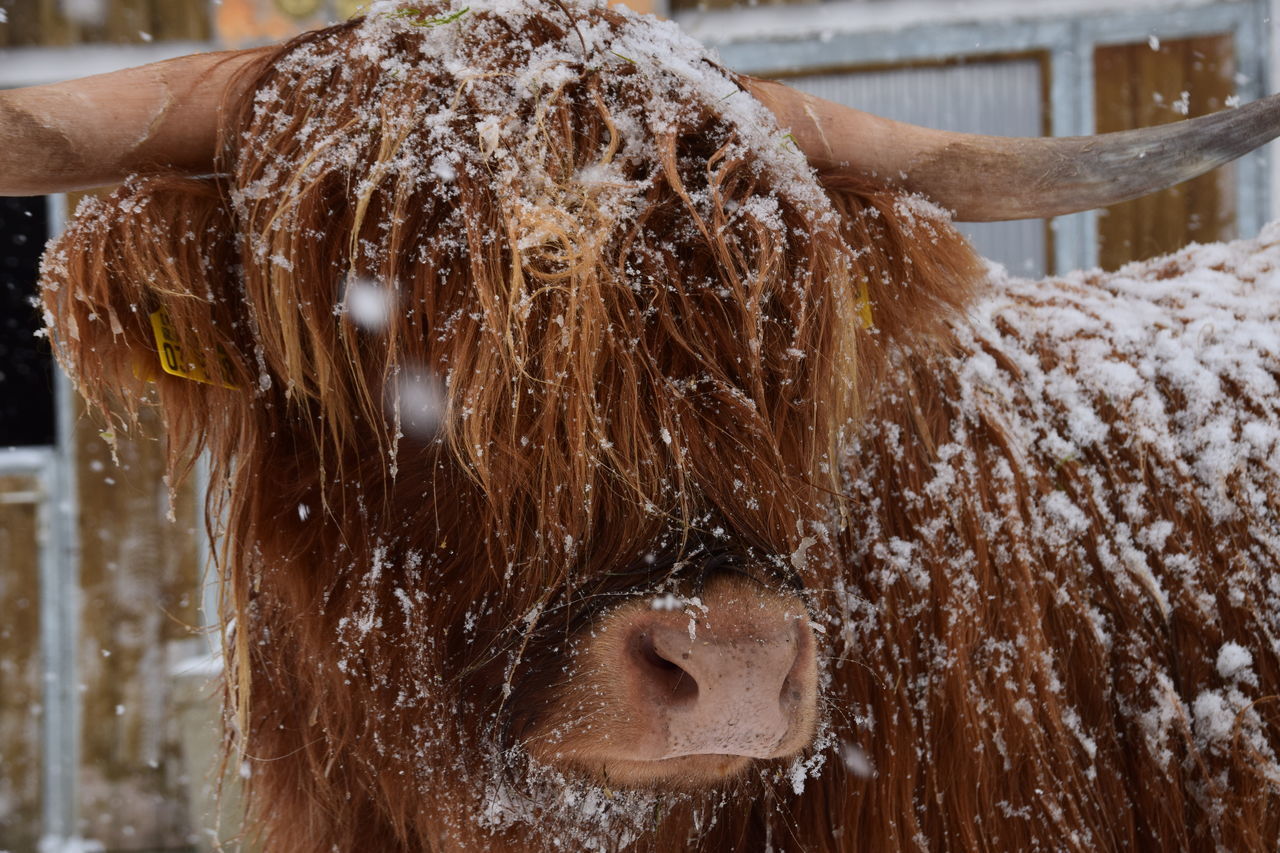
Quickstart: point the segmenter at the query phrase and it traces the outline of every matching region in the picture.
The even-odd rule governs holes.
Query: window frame
[[[936,1],[909,0],[897,3],[844,2],[675,13],[684,31],[717,49],[726,65],[739,72],[761,76],[835,71],[843,69],[972,60],[1032,53],[1044,54],[1048,77],[1047,122],[1053,136],[1087,136],[1095,132],[1094,48],[1157,39],[1170,41],[1224,33],[1233,37],[1238,72],[1236,95],[1245,104],[1271,91],[1274,65],[1270,18],[1278,0],[1166,0],[1123,11],[1103,0],[1043,0],[1035,6],[1008,0],[942,6]],[[1253,237],[1277,212],[1271,204],[1280,192],[1267,148],[1236,161],[1237,233]],[[1096,266],[1098,258],[1097,210],[1054,218],[1051,268],[1059,273]]]

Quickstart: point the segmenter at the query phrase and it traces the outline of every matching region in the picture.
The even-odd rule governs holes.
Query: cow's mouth
[[[601,761],[597,764],[581,760],[579,767],[591,776],[608,784],[622,787],[700,790],[744,775],[757,759],[748,756],[725,754],[699,754],[647,761],[619,758]]]
[[[610,785],[634,787],[701,788],[742,775],[755,761],[787,758],[802,752],[812,741],[817,719],[816,645],[804,605],[796,595],[769,590],[742,578],[720,577],[708,584],[696,598],[640,597],[607,614],[582,642],[573,677],[524,739],[526,750],[539,762],[584,773]]]

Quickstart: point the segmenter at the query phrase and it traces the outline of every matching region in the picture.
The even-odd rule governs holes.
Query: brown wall
[[[34,850],[38,837],[40,800],[39,785],[41,685],[39,651],[39,616],[37,504],[31,500],[39,495],[39,484],[33,476],[0,476],[0,849],[15,851]]]
[[[1097,131],[1109,132],[1168,123],[1223,109],[1234,90],[1234,47],[1230,35],[1175,41],[1099,48],[1095,55],[1095,87]],[[1235,237],[1235,170],[1227,167],[1160,193],[1106,209],[1099,218],[1099,256],[1102,267],[1113,270],[1127,261],[1146,259],[1181,248],[1191,242],[1211,242]]]
[[[210,37],[209,0],[102,0],[104,13],[100,21],[75,20],[64,14],[59,0],[0,0],[0,8],[6,12],[7,22],[0,24],[0,47],[69,45],[87,43],[133,43],[151,40],[205,40]]]
[[[143,436],[115,438],[117,464],[94,419],[82,417],[76,427],[76,453],[80,514],[80,585],[83,604],[77,661],[83,691],[79,809],[83,836],[104,843],[109,851],[185,849],[193,831],[188,814],[188,782],[176,720],[174,663],[204,647],[198,633],[200,573],[197,499],[189,483],[170,496],[165,483],[159,425],[149,418]],[[192,768],[191,773],[199,778],[204,768]]]
[[[201,827],[191,808],[210,772],[209,746],[219,740],[217,700],[206,676],[175,678],[175,664],[209,648],[199,629],[200,561],[197,498],[190,483],[170,496],[163,478],[161,441],[141,436],[115,438],[117,464],[94,419],[80,416],[74,431],[81,556],[77,687],[81,701],[80,762],[78,770],[80,835],[103,843],[108,851],[186,850]],[[34,853],[40,832],[41,703],[39,551],[56,543],[40,542],[38,503],[47,500],[34,476],[0,476],[0,851]],[[203,732],[178,731],[179,719]]]
[[[81,554],[76,686],[80,695],[79,834],[103,843],[108,851],[187,850],[202,827],[192,808],[206,785],[212,749],[220,737],[216,698],[206,676],[175,678],[175,664],[209,648],[199,629],[200,562],[197,497],[190,483],[170,495],[163,479],[162,442],[142,436],[114,438],[118,465],[95,420],[81,415],[74,429]],[[35,477],[0,476],[0,851],[34,853],[40,832],[41,703],[39,549],[58,544],[40,541],[38,502],[48,500]],[[149,422],[152,437],[160,430]]]

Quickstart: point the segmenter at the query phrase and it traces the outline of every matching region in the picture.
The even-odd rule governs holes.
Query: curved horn
[[[995,137],[939,131],[891,121],[797,91],[780,83],[743,77],[747,89],[776,115],[781,125],[789,127],[814,168],[846,174],[923,195],[949,209],[959,221],[991,221],[1050,217],[1104,206],[1140,197],[1205,173],[1280,136],[1280,95],[1273,95],[1241,107],[1182,122],[1089,137],[1029,138]]]
[[[0,91],[0,196],[48,194],[115,183],[134,172],[167,167],[191,173],[209,172],[213,167],[221,106],[236,102],[234,87],[238,81],[250,82],[252,74],[240,74],[252,61],[267,56],[272,48],[194,55],[63,83]]]

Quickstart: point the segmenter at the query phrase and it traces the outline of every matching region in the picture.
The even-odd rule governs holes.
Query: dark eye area
[[[805,586],[787,557],[719,537],[712,539],[694,539],[683,542],[680,547],[649,551],[612,576],[630,582],[630,591],[637,592],[659,589],[695,594],[719,576],[734,576],[777,591],[800,592]]]

